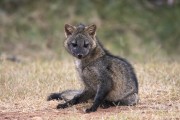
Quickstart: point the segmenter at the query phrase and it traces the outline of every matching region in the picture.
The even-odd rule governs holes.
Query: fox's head
[[[68,52],[74,56],[75,57],[79,59],[82,59],[86,57],[96,46],[96,36],[95,38],[96,32],[96,25],[92,24],[94,25],[86,26],[82,24],[77,25],[79,26],[74,26],[67,24],[65,24],[65,33],[66,39],[64,43],[64,45]]]

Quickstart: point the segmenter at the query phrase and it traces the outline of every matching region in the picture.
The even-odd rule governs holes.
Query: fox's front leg
[[[77,95],[71,100],[66,102],[67,103],[62,104],[58,104],[57,109],[63,109],[74,105],[80,103],[85,102],[89,99],[93,98],[93,97],[95,94],[95,92],[88,90],[84,90],[83,92]]]
[[[88,109],[86,109],[86,113],[95,112],[101,103],[102,103],[109,92],[111,90],[112,84],[110,79],[109,79],[106,81],[102,80],[96,94],[96,96],[95,96],[93,105]]]

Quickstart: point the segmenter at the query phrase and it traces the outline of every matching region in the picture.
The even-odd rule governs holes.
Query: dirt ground
[[[116,109],[114,106],[113,108],[105,109],[98,109],[98,112],[94,112],[94,113],[87,114],[82,111],[77,111],[76,113],[72,111],[68,110],[70,109],[62,110],[54,110],[50,109],[38,111],[31,112],[25,113],[27,112],[10,112],[0,113],[0,119],[3,120],[10,120],[15,119],[19,120],[30,119],[35,120],[52,119],[65,119],[74,118],[72,117],[77,118],[81,118],[90,119],[101,118],[102,114],[111,115],[115,114],[121,111],[121,109]]]
[[[99,108],[97,112],[89,113],[88,114],[83,111],[85,110],[80,109],[76,109],[76,111],[72,110],[74,108],[69,108],[61,110],[52,109],[48,109],[36,111],[30,112],[23,112],[19,111],[15,112],[4,112],[0,113],[0,120],[15,120],[15,119],[19,120],[30,119],[35,120],[52,119],[68,119],[72,118],[77,119],[75,118],[88,119],[99,119],[103,118],[103,117],[107,119],[109,117],[107,116],[118,114],[120,114],[123,110],[124,112],[133,109],[133,110],[138,109],[145,109],[142,107],[143,108],[130,107],[124,106],[120,106],[122,107],[113,107],[105,109]]]
[[[58,110],[54,108],[50,107],[51,108],[46,108],[43,110],[38,110],[27,112],[20,111],[10,112],[0,112],[0,120],[55,120],[67,120],[71,119],[76,120],[86,120],[103,119],[101,120],[108,119],[114,119],[112,120],[121,119],[147,119],[172,119],[179,120],[180,118],[180,116],[177,116],[178,108],[177,111],[171,111],[172,107],[175,108],[179,106],[176,106],[168,104],[163,106],[160,104],[161,107],[151,105],[147,105],[142,103],[137,104],[139,105],[133,106],[122,106],[112,107],[105,109],[99,108],[96,112],[90,113],[86,113],[84,112],[85,108],[87,108],[88,105],[76,105],[72,107],[66,109],[62,109]]]

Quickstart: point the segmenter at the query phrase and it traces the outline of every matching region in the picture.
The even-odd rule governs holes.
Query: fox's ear
[[[65,27],[65,35],[67,38],[70,34],[71,36],[73,32],[74,32],[75,28],[74,26],[67,24],[66,23],[64,29]]]
[[[95,24],[93,24],[91,25],[86,27],[86,29],[89,35],[93,37],[96,35],[96,28],[97,28]]]

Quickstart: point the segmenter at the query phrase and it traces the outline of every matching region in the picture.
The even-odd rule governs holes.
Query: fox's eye
[[[90,44],[84,44],[84,46],[86,49],[89,45]]]
[[[77,47],[77,43],[72,43],[73,48],[74,47]]]

